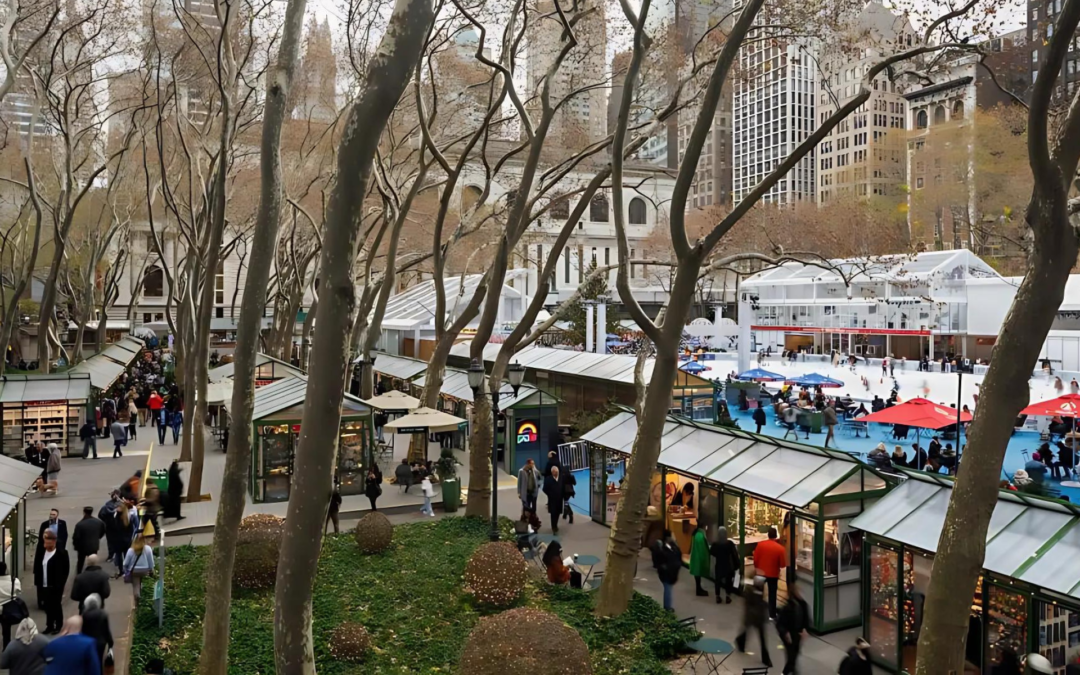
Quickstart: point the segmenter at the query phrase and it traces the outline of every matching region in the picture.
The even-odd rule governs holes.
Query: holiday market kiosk
[[[966,659],[988,674],[1007,649],[1019,655],[1038,651],[1052,662],[1055,675],[1064,675],[1066,665],[1080,663],[1080,532],[1080,507],[1066,502],[1010,491],[1000,491],[988,531],[983,571],[971,605]],[[853,526],[864,533],[864,635],[870,643],[873,660],[890,672],[914,672],[918,640],[934,557],[952,491],[953,479],[947,476],[900,469],[908,479],[854,520]]]
[[[649,499],[650,532],[671,529],[688,561],[692,535],[697,528],[703,528],[710,543],[715,541],[717,527],[723,524],[744,558],[744,578],[753,575],[752,554],[757,544],[766,539],[769,527],[776,527],[789,554],[789,569],[811,609],[811,629],[819,633],[860,625],[862,534],[852,527],[852,519],[887,492],[888,486],[881,474],[844,452],[828,450],[670,415],[663,431],[660,454]],[[582,436],[589,443],[591,510],[594,521],[612,523],[622,488],[616,475],[631,452],[638,424],[633,412],[624,411]],[[786,583],[782,578],[780,588],[786,596]]]
[[[27,530],[27,520],[25,496],[40,476],[40,469],[8,457],[0,456],[0,560],[6,564],[9,573],[17,574],[21,564],[26,569],[27,556],[25,551],[27,542],[24,534]],[[5,576],[2,583],[11,583],[9,578]]]
[[[294,459],[299,441],[307,384],[307,377],[287,377],[256,389],[252,416],[255,440],[251,457],[251,479],[250,490],[255,503],[288,501],[290,493]],[[372,461],[373,423],[371,408],[355,397],[346,393],[342,405],[336,478],[342,495],[362,494],[365,486],[364,473]]]
[[[88,414],[93,414],[90,405],[92,382],[90,374],[66,372],[46,375],[4,375],[0,380],[0,407],[3,411],[3,455],[22,455],[27,444],[38,441],[48,444],[55,443],[60,449],[63,456],[68,456],[73,448],[80,452],[79,429]]]

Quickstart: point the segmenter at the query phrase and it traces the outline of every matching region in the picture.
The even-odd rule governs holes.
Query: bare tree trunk
[[[287,5],[281,45],[277,62],[269,77],[262,132],[260,159],[260,201],[250,245],[250,256],[241,308],[234,359],[234,380],[229,440],[215,526],[216,535],[212,544],[206,578],[206,594],[216,600],[207,604],[204,615],[203,640],[199,671],[205,675],[223,675],[227,672],[232,582],[232,575],[235,559],[235,536],[243,515],[252,441],[252,422],[255,367],[266,295],[254,289],[266,289],[275,255],[283,194],[280,152],[282,127],[289,108],[289,98],[303,26],[306,0],[290,0]]]
[[[275,589],[275,659],[278,675],[305,675],[315,673],[311,626],[311,592],[321,547],[323,529],[331,491],[339,434],[345,374],[348,370],[350,332],[353,326],[356,299],[352,268],[357,251],[363,201],[366,194],[376,150],[387,121],[405,89],[424,43],[434,13],[431,0],[397,0],[379,47],[369,61],[364,88],[349,113],[338,151],[337,181],[329,200],[320,267],[320,297],[310,374],[299,442],[304,451],[297,454]]]
[[[33,174],[29,159],[23,159],[28,182],[30,199],[34,212],[34,234],[33,243],[29,250],[29,258],[26,262],[23,273],[19,277],[16,282],[11,301],[6,307],[3,319],[0,323],[0,344],[4,349],[10,342],[11,336],[18,319],[18,303],[30,283],[40,247],[40,241],[43,222],[43,213],[37,197]],[[3,375],[6,364],[6,358],[0,358],[0,375]]]
[[[306,371],[308,367],[309,357],[311,331],[315,315],[318,305],[318,297],[316,294],[303,323],[301,342],[301,368]]]

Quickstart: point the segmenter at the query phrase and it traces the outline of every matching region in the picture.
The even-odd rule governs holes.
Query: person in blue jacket
[[[65,620],[63,632],[45,647],[44,654],[46,665],[44,675],[102,675],[102,665],[98,652],[96,640],[81,633],[82,625],[82,616],[74,615]]]

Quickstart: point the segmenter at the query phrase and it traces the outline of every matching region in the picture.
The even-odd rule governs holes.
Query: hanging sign
[[[517,444],[522,445],[535,442],[538,440],[538,430],[536,424],[530,421],[524,421],[519,426],[517,430]]]

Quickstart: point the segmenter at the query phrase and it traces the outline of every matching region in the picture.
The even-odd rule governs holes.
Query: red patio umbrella
[[[857,421],[890,424],[898,424],[916,428],[939,429],[957,424],[958,420],[957,409],[937,404],[923,398],[915,398],[902,403],[862,417]],[[959,416],[959,422],[972,422],[972,417],[969,413],[961,412]]]
[[[1031,404],[1019,412],[1024,415],[1045,416],[1075,417],[1080,416],[1080,395],[1074,394],[1066,394],[1056,398]]]

